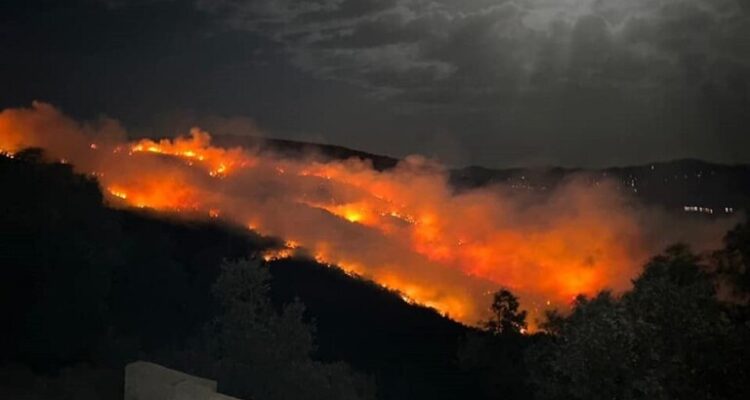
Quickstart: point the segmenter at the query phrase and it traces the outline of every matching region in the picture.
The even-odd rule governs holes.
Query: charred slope
[[[150,357],[167,360],[183,351],[217,313],[211,290],[223,259],[247,257],[280,244],[277,240],[266,238],[214,221],[186,222],[142,211],[121,211],[105,207],[96,181],[72,172],[70,165],[41,163],[34,153],[24,153],[13,159],[0,156],[0,184],[5,190],[0,199],[0,308],[6,327],[0,334],[0,364],[13,363],[29,366],[41,374],[54,374],[62,368],[83,363],[99,368],[120,368],[125,362]],[[408,304],[397,295],[369,282],[350,277],[339,270],[303,259],[272,262],[272,296],[277,306],[298,298],[307,306],[307,316],[317,324],[318,359],[341,360],[375,377],[381,398],[475,398],[475,375],[459,369],[456,356],[459,344],[471,330],[428,309]]]

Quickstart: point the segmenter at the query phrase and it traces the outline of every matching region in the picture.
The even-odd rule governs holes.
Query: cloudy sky
[[[750,0],[70,0],[62,1],[4,0],[0,7],[0,107],[25,106],[35,99],[51,102],[74,116],[93,119],[102,114],[120,119],[129,129],[144,134],[173,134],[197,123],[210,130],[326,142],[394,156],[421,153],[455,165],[478,164],[489,166],[532,165],[599,166],[628,164],[689,157],[726,162],[750,162]]]

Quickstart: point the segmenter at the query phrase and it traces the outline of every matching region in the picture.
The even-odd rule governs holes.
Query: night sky
[[[520,165],[610,166],[690,157],[730,163],[750,161],[750,0],[119,0],[73,0],[59,1],[3,0],[0,7],[0,108],[27,106],[36,99],[51,103],[77,118],[90,119],[104,114],[121,120],[134,135],[173,135],[197,124],[215,133],[251,134],[330,143],[388,155],[426,154],[453,165],[515,166]]]

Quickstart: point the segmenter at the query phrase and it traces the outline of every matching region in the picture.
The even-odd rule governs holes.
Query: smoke
[[[491,293],[503,286],[515,291],[533,315],[539,315],[544,308],[565,305],[577,294],[593,294],[602,289],[626,290],[647,258],[674,240],[683,240],[703,248],[716,245],[722,234],[734,221],[730,219],[684,223],[672,216],[642,206],[620,192],[613,182],[595,181],[581,175],[544,194],[514,191],[501,185],[456,193],[449,184],[446,169],[419,156],[408,157],[392,170],[376,171],[369,162],[356,159],[322,162],[319,157],[288,158],[255,149],[211,147],[209,134],[194,127],[189,136],[172,140],[127,142],[125,130],[114,120],[104,119],[91,123],[78,123],[48,104],[36,102],[29,109],[7,109],[0,113],[0,149],[13,153],[25,147],[43,147],[51,158],[68,160],[80,172],[97,176],[112,205],[144,207],[173,212],[198,213],[226,219],[264,234],[287,239],[288,249],[266,256],[270,258],[302,252],[398,291],[405,299],[433,307],[459,321],[472,324],[486,317]]]

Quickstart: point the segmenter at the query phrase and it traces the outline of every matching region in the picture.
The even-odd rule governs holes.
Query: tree
[[[460,366],[477,379],[477,385],[483,395],[487,398],[528,398],[530,393],[525,383],[526,373],[524,362],[524,349],[528,343],[528,338],[522,334],[526,327],[526,311],[519,311],[519,301],[508,289],[501,289],[494,294],[491,306],[492,315],[490,319],[480,323],[483,331],[470,332],[460,344],[457,356]]]
[[[374,399],[374,386],[368,378],[354,372],[344,363],[327,364],[313,361],[310,357],[315,348],[313,326],[303,321],[304,305],[298,301],[286,305],[280,312],[275,310],[269,298],[270,274],[267,267],[256,261],[242,260],[223,264],[221,274],[213,288],[222,310],[221,315],[209,329],[209,338],[215,338],[210,347],[216,362],[216,375],[220,377],[220,384],[226,384],[225,392],[245,398],[254,398],[271,400],[302,399]]]
[[[744,223],[737,226],[726,234],[724,241],[724,248],[718,251],[714,255],[714,259],[716,266],[717,273],[722,277],[722,283],[726,285],[737,301],[747,303],[750,298],[750,224]]]
[[[605,291],[592,299],[578,297],[569,316],[553,314],[545,327],[550,334],[527,352],[527,362],[531,371],[531,380],[539,399],[721,399],[746,398],[750,396],[746,383],[750,376],[744,361],[748,355],[748,327],[732,323],[727,317],[726,306],[717,299],[714,278],[707,265],[684,246],[675,246],[648,262],[643,272],[634,282],[633,289],[618,298]]]
[[[494,294],[493,300],[491,307],[493,315],[489,320],[482,323],[483,327],[488,331],[494,334],[519,334],[524,332],[527,326],[526,321],[527,311],[519,311],[519,302],[516,296],[506,289],[502,289]]]

